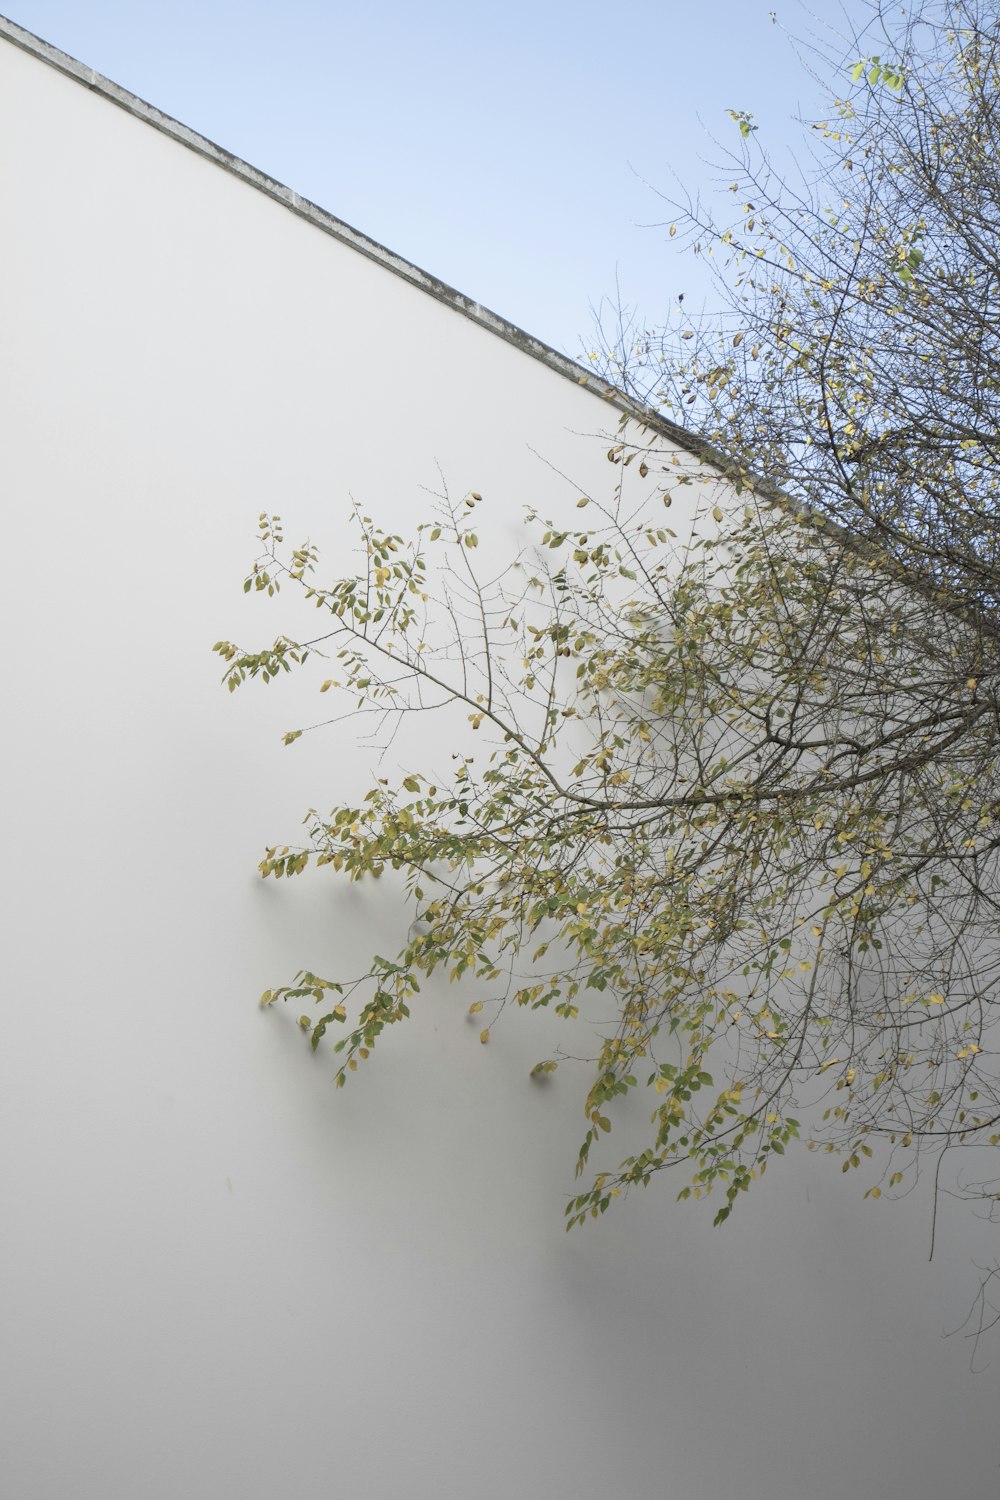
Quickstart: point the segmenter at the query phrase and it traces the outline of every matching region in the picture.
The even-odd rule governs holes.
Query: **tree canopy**
[[[962,1147],[967,1191],[989,1207],[999,1194],[1000,1097],[994,1020],[1000,983],[996,870],[1000,835],[997,461],[1000,22],[993,6],[930,4],[912,13],[844,71],[843,96],[815,130],[815,169],[805,185],[777,180],[759,150],[752,117],[734,110],[741,149],[733,221],[719,225],[692,202],[675,222],[714,263],[730,301],[721,317],[636,332],[607,352],[611,372],[635,402],[609,452],[609,493],[580,495],[576,525],[529,515],[523,552],[498,574],[477,568],[484,505],[476,493],[448,502],[405,538],[358,512],[359,569],[324,581],[315,544],[286,547],[279,517],[261,516],[261,552],[243,586],[249,591],[302,590],[323,621],[308,641],[281,635],[263,651],[217,642],[230,689],[332,656],[334,677],[321,685],[393,720],[449,705],[466,730],[450,770],[419,765],[374,784],[361,802],[309,813],[304,844],[269,847],[259,868],[266,878],[325,865],[354,881],[393,867],[405,877],[416,919],[393,957],[376,956],[362,976],[302,974],[263,995],[320,1007],[301,1018],[315,1048],[331,1033],[343,1086],[392,1025],[406,1019],[427,975],[474,976],[483,1044],[504,1007],[550,1008],[580,1031],[598,997],[605,1019],[583,1092],[584,1125],[567,1227],[604,1212],[614,1198],[662,1176],[681,1198],[709,1198],[715,1222],[724,1221],[755,1178],[798,1137],[860,1175],[872,1198],[904,1190],[927,1156]],[[669,464],[669,434],[651,407],[699,432],[716,484],[691,537],[672,534],[670,501],[693,473]],[[648,1089],[649,1132],[623,1156],[609,1155],[618,1102]],[[625,472],[659,475],[653,499],[634,507]],[[535,1073],[553,1072],[560,1056],[539,1059]]]
[[[670,225],[710,267],[723,312],[691,317],[678,305],[664,327],[646,328],[632,321],[603,346],[608,373],[641,400],[659,407],[702,435],[729,473],[754,473],[804,507],[833,518],[901,564],[905,576],[980,611],[985,627],[996,612],[999,521],[997,472],[1000,360],[997,287],[1000,232],[1000,124],[997,119],[1000,11],[994,0],[931,0],[904,8],[871,4],[868,25],[850,45],[868,51],[850,67],[823,59],[844,88],[827,117],[803,131],[811,155],[796,181],[775,174],[749,113],[733,111],[743,151],[730,159],[732,212],[723,220],[697,199],[675,205],[677,221]]]

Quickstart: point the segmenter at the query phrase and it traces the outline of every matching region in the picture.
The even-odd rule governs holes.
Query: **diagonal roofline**
[[[309,223],[542,364],[648,430],[663,437],[721,475],[731,466],[723,452],[707,439],[684,428],[628,395],[518,326],[419,267],[204,136],[1,14],[0,37],[259,191]],[[887,560],[881,550],[860,538],[829,517],[803,507],[765,477],[753,474],[746,476],[753,498],[791,513],[847,547],[884,564]]]
[[[259,191],[309,223],[547,367],[653,433],[657,433],[722,476],[730,466],[724,453],[708,440],[676,424],[653,409],[638,402],[539,339],[343,221],[285,185],[1,14],[0,38],[46,64]],[[777,507],[855,553],[899,576],[898,564],[879,547],[827,516],[803,506],[766,478],[754,473],[747,475],[749,493],[757,500]],[[904,576],[903,581],[947,611],[996,635],[998,631],[974,609],[944,598],[931,582]]]
[[[325,233],[389,271],[600,399],[603,403],[641,421],[646,426],[715,468],[723,461],[710,444],[629,397],[570,358],[312,202],[300,194],[1,14],[0,37],[259,191]]]

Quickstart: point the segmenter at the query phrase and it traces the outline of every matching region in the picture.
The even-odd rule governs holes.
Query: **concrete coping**
[[[594,395],[606,405],[635,418],[647,428],[715,468],[722,462],[709,444],[649,408],[642,406],[584,367],[376,241],[293,190],[7,18],[0,15],[0,37],[251,186],[316,227],[470,320]]]

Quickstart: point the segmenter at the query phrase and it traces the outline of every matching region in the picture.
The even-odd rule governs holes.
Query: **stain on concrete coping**
[[[639,404],[574,361],[331,214],[304,197],[2,15],[0,19],[0,37],[67,76],[286,207],[290,211],[553,370],[557,374],[582,387],[613,408],[638,418],[645,426],[706,463],[718,468],[723,461],[709,444],[650,409]]]

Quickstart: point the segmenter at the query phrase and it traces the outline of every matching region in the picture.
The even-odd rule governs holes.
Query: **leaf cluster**
[[[669,1168],[681,1174],[681,1198],[715,1198],[717,1223],[807,1124],[811,1146],[839,1154],[844,1170],[873,1163],[872,1197],[904,1185],[923,1148],[996,1142],[1000,1110],[992,1018],[997,979],[995,874],[1000,835],[1000,788],[996,752],[999,669],[994,639],[897,580],[877,558],[752,496],[710,507],[684,546],[650,514],[660,492],[627,510],[621,485],[611,506],[584,496],[593,525],[567,528],[530,516],[534,546],[497,577],[477,574],[468,538],[480,497],[467,497],[405,540],[356,515],[362,568],[325,584],[316,581],[319,552],[309,543],[286,556],[265,528],[263,554],[248,577],[295,583],[326,622],[317,637],[248,652],[220,641],[228,683],[249,681],[277,649],[289,665],[332,655],[339,676],[322,680],[393,738],[414,714],[445,711],[465,724],[449,763],[376,779],[360,802],[306,814],[304,843],[267,849],[260,874],[283,879],[325,865],[351,881],[400,871],[415,909],[407,941],[356,977],[301,974],[262,998],[335,1004],[304,1024],[315,1048],[336,1021],[339,1087],[368,1059],[386,1027],[405,1020],[430,975],[476,983],[472,1014],[487,1011],[482,1043],[505,1013],[546,1007],[574,1026],[573,1056],[589,1056],[577,1174],[591,1177],[566,1208],[570,1227]],[[621,1100],[642,1091],[650,1103],[646,1140],[610,1166],[602,1160]],[[651,466],[663,457],[654,441],[626,429],[609,458]],[[532,1070],[537,1080],[556,1069],[551,1057]]]

